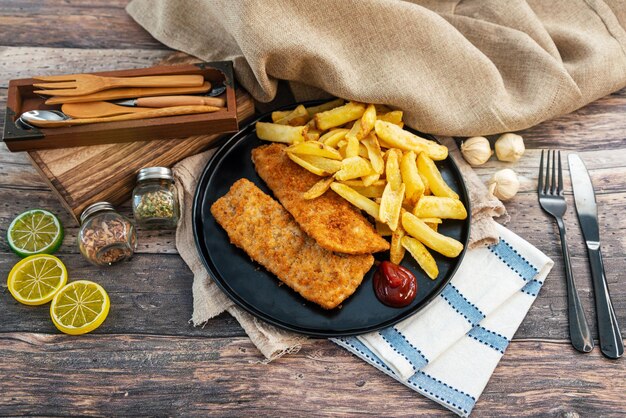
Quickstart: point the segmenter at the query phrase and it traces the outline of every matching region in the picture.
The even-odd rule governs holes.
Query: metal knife
[[[221,98],[202,96],[189,96],[181,95],[179,96],[166,96],[144,97],[133,99],[113,101],[115,104],[124,106],[161,108],[166,107],[201,105],[208,106],[225,107],[225,100]]]
[[[609,358],[614,359],[621,357],[624,351],[623,341],[612,304],[606,279],[600,246],[600,241],[596,201],[593,186],[587,170],[583,162],[577,154],[569,154],[568,159],[576,209],[584,239],[587,247],[591,271],[595,297],[599,338],[602,353]]]

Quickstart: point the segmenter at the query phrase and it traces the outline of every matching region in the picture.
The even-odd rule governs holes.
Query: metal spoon
[[[33,110],[22,113],[17,120],[17,124],[21,127],[27,129],[33,129],[36,127],[28,122],[47,121],[61,121],[70,119],[70,117],[60,111],[52,110]]]

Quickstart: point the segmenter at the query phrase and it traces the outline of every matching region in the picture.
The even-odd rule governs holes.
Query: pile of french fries
[[[431,279],[436,279],[439,272],[435,261],[428,248],[448,257],[457,257],[464,247],[459,241],[441,234],[437,230],[443,219],[466,219],[467,212],[457,193],[447,185],[434,162],[447,158],[448,149],[434,141],[423,138],[403,129],[402,112],[379,105],[348,102],[338,99],[321,105],[307,108],[301,105],[290,111],[277,111],[272,113],[273,123],[257,122],[255,131],[260,139],[288,144],[287,152],[290,159],[304,168],[322,178],[305,193],[305,199],[315,199],[330,189],[375,219],[377,232],[383,236],[391,236],[390,261],[396,264],[401,262],[407,250]]]

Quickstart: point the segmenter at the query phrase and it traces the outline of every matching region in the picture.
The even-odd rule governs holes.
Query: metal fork
[[[563,216],[567,207],[563,189],[563,177],[560,151],[558,151],[558,176],[556,172],[556,156],[557,152],[548,150],[546,160],[545,181],[544,185],[544,151],[542,150],[539,170],[538,189],[539,202],[542,209],[556,219],[559,231],[566,276],[568,301],[569,331],[572,345],[578,351],[588,353],[595,347],[576,288],[572,272]],[[550,163],[550,156],[552,156],[552,167]]]

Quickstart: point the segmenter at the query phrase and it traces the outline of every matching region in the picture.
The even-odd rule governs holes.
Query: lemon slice
[[[107,292],[98,284],[90,281],[82,280],[69,283],[65,286],[55,295],[50,307],[50,312],[53,323],[59,330],[67,334],[74,335],[84,334],[92,331],[99,327],[104,321],[108,314],[110,306],[110,301]]]
[[[21,257],[26,257],[30,255],[43,253],[48,254],[54,253],[61,246],[63,239],[63,229],[60,222],[56,216],[48,211],[40,209],[33,209],[22,213],[15,218],[9,226],[7,233],[7,238],[9,246],[15,253]]]
[[[59,290],[66,284],[68,275],[65,265],[55,256],[44,254],[40,254],[31,256],[19,261],[11,270],[8,275],[7,286],[14,298],[20,302],[27,305],[40,305],[49,302]]]

